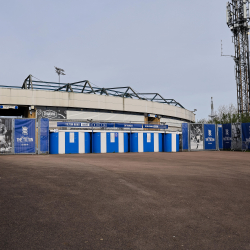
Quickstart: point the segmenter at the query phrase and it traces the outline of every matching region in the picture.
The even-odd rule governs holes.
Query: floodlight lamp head
[[[62,72],[64,72],[64,70],[60,68],[54,66],[55,68],[56,73],[59,75],[66,75]]]

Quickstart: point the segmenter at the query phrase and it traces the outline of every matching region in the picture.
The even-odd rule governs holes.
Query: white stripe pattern
[[[138,133],[138,152],[143,152],[143,133]]]
[[[61,154],[65,154],[65,132],[64,131],[57,133],[59,134],[58,139],[58,147],[59,147],[58,151],[60,151],[57,153]]]
[[[85,153],[85,133],[83,132],[78,132],[79,138],[78,137],[79,147],[79,153]]]
[[[124,133],[120,132],[118,133],[119,137],[118,136],[119,144],[118,146],[120,148],[118,149],[120,154],[121,153],[124,153]]]
[[[159,134],[158,133],[154,133],[154,152],[159,152]]]

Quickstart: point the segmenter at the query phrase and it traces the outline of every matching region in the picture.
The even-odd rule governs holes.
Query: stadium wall
[[[195,115],[190,111],[179,107],[157,102],[127,98],[90,94],[67,92],[50,91],[26,89],[4,88],[0,88],[0,104],[24,106],[32,106],[61,107],[69,109],[78,109],[76,110],[67,110],[67,119],[93,119],[106,121],[113,120],[125,122],[127,121],[144,122],[146,114],[155,114],[160,118],[160,122],[165,122],[176,129],[181,127],[182,122],[195,122]],[[112,111],[117,112],[114,114],[106,111]],[[96,109],[102,112],[92,112]],[[82,108],[86,111],[81,111]]]

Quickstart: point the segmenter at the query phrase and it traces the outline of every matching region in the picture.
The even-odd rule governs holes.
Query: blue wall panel
[[[164,152],[172,152],[172,134],[165,134],[164,139]]]
[[[58,142],[59,138],[59,133],[53,133],[55,132],[49,134],[49,153],[52,154],[58,154],[59,152],[59,146]]]
[[[91,133],[89,132],[85,132],[85,153],[91,153],[92,152],[91,149]]]
[[[218,145],[219,149],[223,149],[223,136],[222,125],[220,124],[218,124]]]
[[[189,146],[188,129],[188,123],[182,123],[182,138],[183,150],[187,150],[189,149],[188,144]]]
[[[124,133],[124,153],[129,152],[129,134],[128,133]]]
[[[138,152],[138,133],[131,133],[130,136],[130,152]]]
[[[101,153],[101,133],[99,132],[95,132],[94,131],[92,140],[93,146],[93,153]]]
[[[176,152],[179,152],[179,136],[181,135],[177,134],[176,135]]]
[[[165,135],[161,133],[157,134],[159,135],[159,152],[163,152],[163,135]]]
[[[78,154],[79,152],[79,136],[78,132],[65,132],[65,154]],[[74,136],[73,142],[70,142],[70,134],[73,134]]]

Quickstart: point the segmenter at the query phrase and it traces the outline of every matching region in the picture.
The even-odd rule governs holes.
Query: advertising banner
[[[12,151],[13,146],[12,143],[12,119],[6,118],[8,119],[0,118],[0,153],[11,153]]]
[[[14,142],[15,153],[36,153],[35,134],[36,127],[35,120],[35,119],[15,119],[15,144]]]
[[[49,151],[49,119],[41,119],[39,123],[40,129],[39,128],[40,134],[39,133],[40,138],[40,144],[39,153],[48,153]]]
[[[188,123],[182,123],[182,148],[183,150],[187,150],[189,149],[188,144],[189,146],[188,140],[189,142],[188,135]]]
[[[183,151],[182,146],[183,148],[182,143],[182,134],[179,134],[179,152],[182,152]]]
[[[218,147],[219,151],[221,149],[223,149],[223,135],[222,126],[223,125],[219,124],[217,126],[217,133]]]
[[[231,149],[234,150],[240,150],[242,149],[242,145],[241,130],[241,123],[234,123],[236,124],[232,124],[232,136]]]
[[[232,137],[231,124],[224,124],[222,125],[223,131],[223,149],[231,149],[231,143]]]
[[[205,146],[205,150],[216,150],[216,128],[215,124],[204,124],[204,132]]]
[[[247,150],[250,149],[250,123],[242,123],[242,148],[243,150]]]
[[[190,149],[193,150],[203,150],[204,135],[203,134],[203,124],[190,124]]]
[[[56,119],[66,119],[66,108],[60,107],[61,108],[51,107],[36,106],[37,112],[37,120],[44,118],[47,118],[51,120]]]

